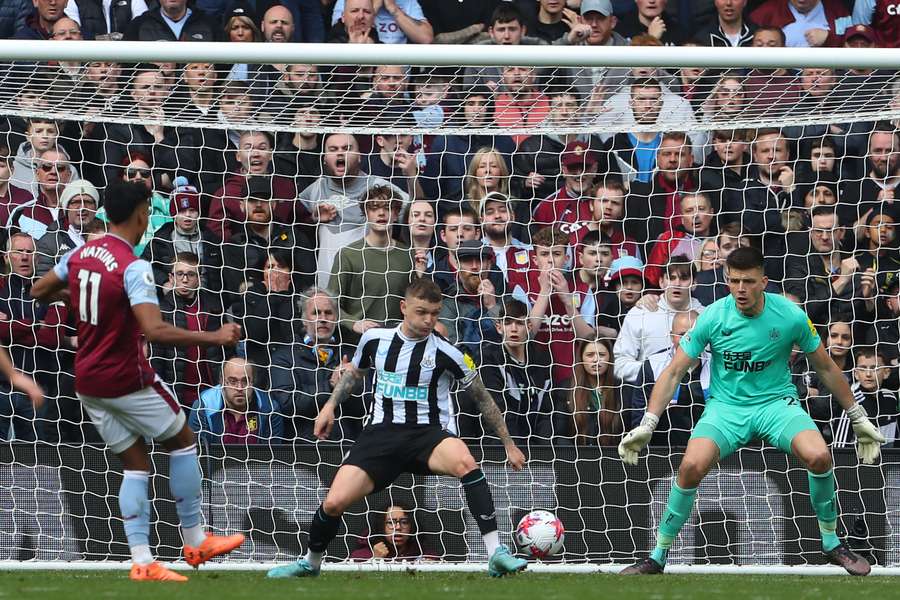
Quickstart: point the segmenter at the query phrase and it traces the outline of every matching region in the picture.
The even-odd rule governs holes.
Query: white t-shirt
[[[787,47],[810,47],[804,35],[809,29],[819,29],[830,30],[830,28],[823,4],[820,2],[817,6],[805,14],[801,13],[795,9],[793,5],[789,5],[789,9],[795,18],[795,21],[783,27],[783,33],[785,34]]]

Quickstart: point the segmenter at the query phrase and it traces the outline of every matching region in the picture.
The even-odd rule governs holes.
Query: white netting
[[[785,69],[717,58],[707,69],[676,68],[667,48],[654,68],[644,54],[594,66],[561,67],[528,51],[466,56],[465,66],[389,66],[404,59],[400,49],[378,49],[394,58],[328,66],[320,48],[309,59],[257,65],[258,53],[224,59],[198,51],[210,63],[144,63],[128,46],[128,63],[91,45],[94,61],[29,62],[24,54],[0,66],[0,103],[12,170],[2,208],[11,267],[22,269],[34,247],[38,273],[46,272],[79,237],[103,231],[88,211],[55,209],[67,180],[87,179],[67,197],[87,202],[119,177],[144,181],[155,189],[150,228],[138,251],[152,263],[166,319],[182,327],[211,329],[228,320],[241,323],[246,337],[237,351],[257,365],[258,398],[244,426],[214,409],[224,351],[147,346],[153,366],[184,403],[203,444],[204,516],[214,530],[249,534],[236,559],[265,562],[289,560],[305,547],[308,524],[370,407],[361,396],[345,404],[330,442],[311,443],[312,421],[332,388],[331,374],[367,323],[397,324],[403,285],[420,273],[437,281],[445,295],[441,332],[473,353],[515,439],[529,452],[529,468],[514,474],[469,397],[454,395],[456,426],[484,465],[504,536],[532,508],[553,510],[566,524],[565,562],[629,561],[647,551],[664,506],[674,468],[710,386],[702,369],[685,385],[641,465],[625,469],[611,445],[638,421],[670,345],[674,313],[698,309],[727,294],[720,268],[726,254],[746,241],[765,251],[770,278],[804,306],[870,414],[893,440],[897,423],[898,255],[894,193],[900,180],[900,99],[896,71],[826,68],[827,60],[782,51]],[[6,444],[0,452],[0,559],[109,560],[128,556],[116,501],[120,470],[83,417],[73,393],[74,321],[64,305],[35,306],[27,299],[27,282],[11,275],[0,304],[3,337],[20,369],[35,373],[51,400],[36,419],[18,394],[2,395]],[[819,543],[804,468],[757,443],[724,462],[702,485],[694,519],[682,532],[671,561],[772,565],[817,563]],[[898,566],[898,455],[886,448],[883,465],[859,468],[837,406],[800,356],[792,365],[800,397],[835,450],[842,536],[884,565]],[[449,561],[484,560],[484,547],[457,480],[403,475],[395,485],[348,512],[332,556],[367,555],[385,505],[396,503],[412,508],[422,547],[410,552]],[[499,308],[516,315],[515,298],[533,307],[540,298],[539,247],[566,246],[554,267],[573,295],[554,294],[523,367],[495,329]],[[643,288],[658,289],[669,257],[685,254],[697,267],[692,299],[674,292],[658,311],[627,313]],[[174,507],[167,494],[165,453],[154,451],[158,518],[153,541],[163,558],[181,552]],[[359,201],[389,182],[400,199],[399,224],[368,223]],[[456,244],[483,239],[495,249],[481,267],[455,258]],[[617,375],[595,384],[578,368],[586,345]],[[311,305],[320,311],[324,335],[309,318]],[[573,64],[573,53],[559,52],[560,64]],[[169,203],[183,214],[173,223]]]

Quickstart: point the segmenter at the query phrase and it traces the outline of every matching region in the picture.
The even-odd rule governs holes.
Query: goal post
[[[13,159],[9,184],[31,196],[6,208],[6,228],[34,237],[38,259],[57,260],[39,240],[53,230],[20,211],[50,194],[57,220],[63,184],[48,183],[38,170],[63,164],[102,193],[112,180],[134,174],[152,183],[159,221],[142,242],[162,296],[178,293],[177,252],[155,255],[154,236],[175,227],[166,211],[194,193],[205,238],[169,237],[173,248],[201,249],[199,292],[215,298],[195,319],[240,321],[248,337],[239,350],[265,373],[257,380],[283,435],[248,435],[243,443],[222,447],[222,434],[200,420],[205,522],[215,531],[248,533],[248,542],[222,564],[247,570],[292,559],[305,549],[307,526],[364,418],[364,406],[339,420],[347,438],[315,443],[308,436],[318,399],[300,398],[301,373],[332,365],[333,353],[352,348],[355,321],[396,322],[400,290],[390,286],[397,267],[341,267],[341,249],[363,239],[367,223],[359,202],[373,187],[349,191],[363,175],[333,175],[355,153],[365,174],[379,171],[402,199],[396,247],[416,242],[410,200],[428,200],[431,214],[422,227],[432,236],[404,264],[447,283],[455,302],[442,332],[477,356],[483,375],[497,341],[498,304],[528,297],[533,238],[544,225],[560,228],[567,240],[565,272],[576,292],[578,314],[605,340],[607,370],[620,370],[615,352],[629,355],[630,367],[580,396],[572,379],[583,348],[565,306],[546,316],[537,341],[550,347],[550,363],[528,365],[527,384],[506,365],[495,388],[530,460],[524,472],[514,472],[465,395],[454,395],[454,425],[478,458],[493,493],[502,538],[507,544],[519,518],[534,508],[553,511],[566,526],[566,549],[547,568],[588,573],[633,561],[649,551],[689,431],[709,389],[700,373],[685,413],[633,468],[622,464],[610,440],[640,421],[639,378],[659,368],[650,358],[670,346],[668,328],[656,322],[641,333],[655,344],[632,349],[616,343],[630,301],[625,278],[654,291],[670,255],[685,253],[700,273],[720,268],[727,242],[761,244],[789,294],[805,304],[826,342],[831,325],[848,323],[851,356],[865,346],[878,345],[897,293],[888,262],[897,250],[892,226],[897,185],[899,181],[900,50],[659,47],[369,45],[0,41],[0,132]],[[9,345],[47,388],[51,411],[13,423],[0,450],[0,564],[4,567],[115,564],[128,556],[116,498],[122,468],[101,446],[75,403],[70,373],[74,350],[70,320],[52,306],[34,320],[55,339],[11,331]],[[701,484],[696,508],[669,556],[674,570],[826,574],[803,467],[761,442],[724,460]],[[801,397],[833,444],[840,511],[839,534],[893,575],[900,567],[900,450],[885,448],[879,466],[860,466],[829,398],[801,360],[792,367]],[[348,511],[329,555],[354,570],[353,553],[365,548],[385,506],[404,505],[412,512],[427,569],[470,570],[486,560],[485,549],[458,482],[441,476],[407,476]],[[874,254],[871,284],[859,273],[846,294],[813,298],[802,277],[826,279],[837,273],[796,273],[795,260],[820,253],[804,244],[816,204],[836,204],[850,255]],[[446,258],[471,205],[484,229],[472,235],[496,243],[487,209],[492,191],[508,197],[510,243],[492,256],[499,283],[460,294],[459,262]],[[150,344],[150,358],[190,413],[198,394],[219,384],[219,355],[184,355]],[[164,451],[155,447],[152,495],[156,498],[152,539],[155,555],[176,561],[182,551]],[[305,337],[302,290],[314,284],[332,290],[347,345],[321,351]],[[271,224],[284,238],[251,243],[246,199],[258,191],[272,201]],[[872,359],[886,361],[876,415],[884,428],[897,421],[896,352]],[[597,266],[596,290],[581,275],[584,232],[597,225],[612,264]],[[681,222],[685,196],[707,196],[706,221]],[[785,141],[784,156],[764,160],[754,144],[768,134]],[[710,273],[697,287],[709,300],[728,292]],[[355,136],[354,146],[330,151],[322,142],[334,132]],[[341,215],[335,222],[310,222],[326,203]],[[374,285],[381,309],[366,303],[365,285]],[[177,297],[167,317],[178,323],[184,313]],[[273,292],[279,268],[288,270],[289,283]],[[663,166],[660,151],[669,142],[676,157]],[[619,191],[618,216],[602,208]],[[842,360],[848,379],[856,381],[852,362]],[[394,568],[375,561],[362,568]],[[274,308],[276,292],[289,299]],[[304,363],[290,352],[302,347]],[[749,203],[760,192],[763,206]]]

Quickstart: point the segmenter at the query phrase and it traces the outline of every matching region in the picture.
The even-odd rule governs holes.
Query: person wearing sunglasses
[[[19,145],[12,165],[13,171],[11,178],[11,184],[31,192],[32,198],[38,195],[37,170],[41,167],[37,158],[44,151],[58,148],[60,139],[60,125],[51,119],[35,118],[28,121],[25,140]],[[78,171],[73,171],[74,179],[78,178]]]

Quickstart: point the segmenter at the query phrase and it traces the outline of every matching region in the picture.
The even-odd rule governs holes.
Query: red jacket
[[[684,253],[689,259],[693,260],[697,259],[696,252],[685,248],[679,248],[683,245],[694,245],[699,246],[703,238],[697,238],[689,234],[680,227],[672,231],[667,231],[659,236],[653,246],[643,271],[645,279],[652,288],[659,288],[660,279],[671,256]]]
[[[30,191],[20,188],[10,184],[6,195],[0,195],[0,226],[5,226],[12,211],[16,208],[34,199]]]
[[[241,230],[245,221],[242,202],[246,195],[246,175],[236,174],[226,179],[224,186],[216,191],[211,201],[206,221],[210,230],[224,242],[229,241],[233,234]],[[298,194],[293,179],[275,174],[272,178],[273,199],[278,200],[273,212],[273,220],[276,224],[289,226],[303,222],[309,222],[309,214],[301,202],[296,200]]]
[[[760,26],[771,26],[781,28],[795,21],[793,13],[789,10],[789,0],[767,0],[751,13],[749,17],[752,22]],[[841,33],[850,23],[850,13],[842,0],[821,0],[824,8],[829,25],[829,34],[824,46],[837,47],[843,46],[843,35],[837,35],[838,27],[836,21],[845,19],[840,28]]]
[[[870,25],[877,35],[879,47],[886,47],[895,48],[900,47],[900,0],[875,0],[874,3],[870,2],[865,4],[875,4],[870,8],[871,12],[870,17],[871,21]],[[860,9],[858,5],[855,11],[866,10],[868,7]],[[857,5],[862,3],[857,1]]]

